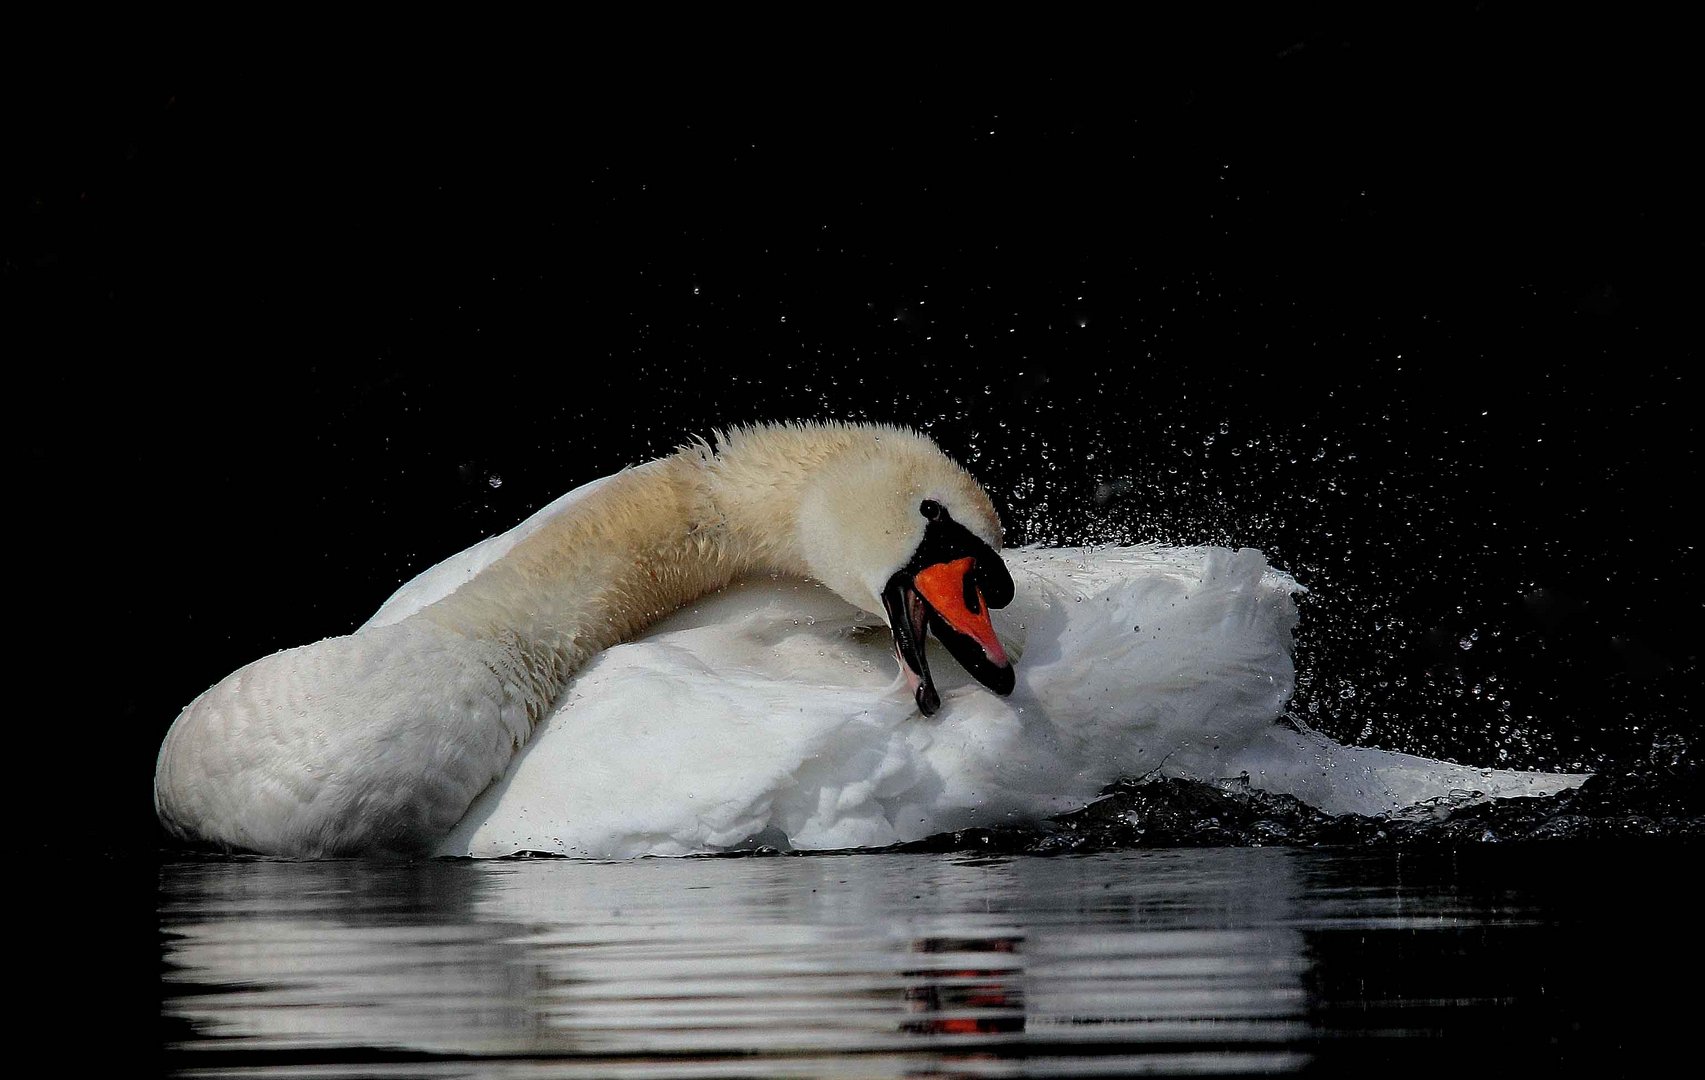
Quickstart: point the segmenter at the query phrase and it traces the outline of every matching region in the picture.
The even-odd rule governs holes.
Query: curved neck
[[[452,593],[413,615],[457,634],[492,642],[510,659],[535,722],[560,695],[571,675],[595,654],[634,635],[681,606],[744,575],[763,573],[809,576],[797,536],[802,487],[822,464],[856,441],[871,439],[870,429],[838,426],[821,428],[774,427],[732,433],[716,451],[701,443],[607,479],[598,489],[532,529],[505,554]]]

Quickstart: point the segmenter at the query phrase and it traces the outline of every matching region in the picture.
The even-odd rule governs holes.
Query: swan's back
[[[520,542],[541,527],[580,506],[616,476],[607,476],[580,486],[554,500],[519,524],[503,533],[488,538],[428,568],[397,589],[363,625],[363,629],[397,623],[448,596],[505,556]]]
[[[509,773],[479,800],[439,851],[451,854],[501,855],[524,849],[601,857],[689,853],[762,842],[805,849],[883,846],[963,827],[1030,820],[1081,806],[1118,778],[1172,765],[1216,769],[1226,756],[1270,728],[1293,689],[1289,641],[1296,616],[1290,578],[1270,571],[1256,551],[1145,548],[1009,551],[1018,599],[995,620],[1022,673],[1010,698],[992,696],[942,656],[941,712],[925,720],[895,685],[890,639],[882,624],[812,583],[756,581],[700,602],[590,663]]]

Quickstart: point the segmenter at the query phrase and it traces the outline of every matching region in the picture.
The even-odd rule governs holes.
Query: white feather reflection
[[[954,860],[908,855],[626,862],[214,863],[168,866],[163,877],[167,1010],[194,1033],[177,1048],[190,1067],[286,1053],[375,1075],[403,1066],[540,1061],[637,1073],[715,1072],[714,1064],[819,1061],[831,1072],[864,1071],[898,1055],[909,1068],[969,1068],[991,1050],[1004,1060],[1045,1052],[1053,1062],[1094,1046],[1096,1068],[1206,1067],[1217,1071],[1291,1068],[1307,1060],[1294,1045],[1309,1033],[1303,977],[1309,964],[1295,918],[1298,852],[1135,852],[1081,859]]]

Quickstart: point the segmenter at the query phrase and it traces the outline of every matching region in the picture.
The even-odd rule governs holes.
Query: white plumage
[[[591,662],[503,779],[484,794],[436,851],[442,854],[496,856],[526,850],[595,857],[686,854],[764,842],[807,850],[880,846],[970,826],[1032,821],[1083,806],[1117,778],[1151,773],[1228,781],[1295,795],[1329,812],[1386,813],[1435,797],[1545,795],[1580,782],[1578,777],[1479,769],[1374,749],[1351,748],[1277,722],[1293,689],[1290,649],[1295,584],[1251,550],[1145,548],[1023,549],[1005,553],[1018,589],[1014,603],[994,617],[1020,672],[1011,697],[992,696],[942,655],[932,660],[944,703],[939,715],[923,720],[897,681],[885,626],[810,582],[761,580],[704,599]]]
[[[157,767],[155,804],[174,833],[231,848],[301,856],[379,852],[505,855],[522,849],[601,857],[700,852],[763,842],[809,849],[883,845],[956,828],[1036,819],[1083,805],[1117,777],[1154,772],[1209,780],[1238,777],[1336,812],[1386,812],[1457,790],[1494,795],[1551,793],[1581,778],[1488,771],[1339,744],[1276,723],[1293,688],[1290,648],[1296,586],[1250,549],[1023,549],[1005,554],[1017,590],[1012,605],[991,615],[1019,674],[1011,697],[989,693],[932,643],[928,660],[943,707],[926,719],[900,679],[879,593],[921,545],[920,499],[937,501],[975,536],[998,550],[1000,529],[987,495],[922,437],[890,428],[830,425],[750,429],[575,490],[513,530],[443,562],[400,589],[358,633],[270,656],[235,673],[192,703],[169,732]]]

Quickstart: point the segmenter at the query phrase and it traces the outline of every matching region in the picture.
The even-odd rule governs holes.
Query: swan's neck
[[[451,594],[414,616],[453,632],[497,644],[512,663],[535,722],[560,695],[572,673],[595,654],[634,635],[672,611],[743,576],[762,573],[808,576],[797,527],[802,490],[818,467],[855,441],[872,438],[868,428],[775,429],[738,433],[715,452],[701,444],[615,476],[526,535],[510,551]]]
[[[198,697],[172,725],[156,767],[156,804],[162,821],[172,832],[240,849],[292,855],[411,849],[440,838],[512,761],[515,752],[562,698],[574,673],[595,654],[635,634],[663,615],[740,577],[768,573],[815,577],[853,603],[882,605],[865,579],[902,564],[924,531],[911,500],[927,493],[970,508],[992,543],[998,542],[998,520],[979,488],[919,435],[877,426],[807,425],[733,431],[715,452],[702,444],[598,482],[430,578],[390,616],[348,635],[275,654],[247,666]]]

